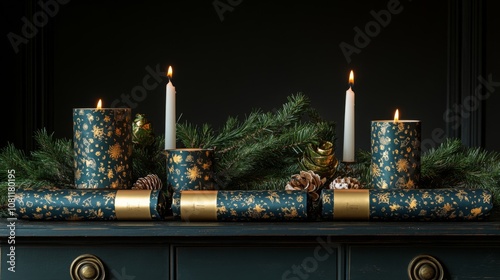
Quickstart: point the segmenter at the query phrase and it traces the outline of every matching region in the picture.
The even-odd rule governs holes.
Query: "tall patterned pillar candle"
[[[131,108],[102,108],[100,99],[96,108],[73,108],[73,131],[75,167],[75,184],[77,188],[82,189],[101,188],[126,189],[131,187],[132,175],[132,161],[131,157],[132,151],[132,131]]]
[[[417,188],[420,177],[420,172],[421,164],[420,160],[421,154],[421,122],[418,120],[399,120],[399,113],[397,109],[394,120],[377,120],[371,122],[371,145],[372,159],[371,163],[372,179],[372,187],[382,189],[396,188],[405,189],[412,189]]]

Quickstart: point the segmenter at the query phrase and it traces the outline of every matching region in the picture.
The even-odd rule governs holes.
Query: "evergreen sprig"
[[[132,178],[134,182],[139,178],[145,176],[149,174],[156,174],[161,178],[164,185],[166,184],[166,158],[164,154],[164,135],[155,136],[152,145],[143,145],[140,143],[133,143],[132,164]]]
[[[0,151],[0,169],[5,171],[0,173],[0,217],[8,216],[6,211],[8,192],[8,174],[7,170],[15,170],[15,184],[17,188],[26,186],[39,187],[52,186],[69,187],[73,187],[73,154],[71,141],[63,139],[54,139],[53,134],[49,134],[43,129],[36,132],[34,137],[39,147],[39,149],[27,155],[21,150],[17,149],[14,145],[9,144]]]
[[[187,147],[213,148],[215,153],[215,164],[214,169],[216,182],[221,189],[283,189],[290,175],[299,171],[298,161],[305,146],[310,143],[317,143],[322,140],[334,141],[335,133],[335,127],[334,123],[321,120],[315,110],[311,108],[309,100],[302,92],[289,96],[281,108],[272,112],[263,112],[257,109],[251,112],[242,121],[235,117],[229,117],[221,129],[216,130],[207,124],[197,127],[187,123],[177,125],[177,134],[181,143]]]
[[[486,189],[491,191],[494,197],[500,202],[500,153],[493,151],[488,151],[482,148],[476,147],[467,147],[462,144],[460,140],[453,139],[444,142],[436,148],[432,148],[422,155],[421,180],[421,184],[429,188],[446,188],[450,187],[481,188]]]
[[[5,170],[15,169],[16,174],[16,186],[31,186],[36,187],[47,186],[74,187],[73,172],[73,152],[71,140],[61,139],[54,139],[53,134],[49,134],[43,129],[34,133],[34,137],[39,148],[27,155],[23,151],[18,149],[9,143],[0,153],[0,169]],[[0,185],[6,184],[7,180],[7,173],[0,173]]]

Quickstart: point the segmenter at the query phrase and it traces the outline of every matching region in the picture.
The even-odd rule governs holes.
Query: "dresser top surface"
[[[197,236],[218,237],[243,237],[247,236],[260,237],[280,237],[284,236],[301,237],[328,236],[349,237],[361,237],[366,236],[389,237],[395,236],[402,237],[427,236],[485,237],[500,238],[500,220],[495,219],[484,221],[413,222],[368,222],[346,221],[316,222],[192,222],[170,221],[42,221],[12,220],[2,219],[0,227],[0,235],[2,239],[10,235],[9,225],[15,225],[15,237],[126,237],[143,236],[160,237],[164,236],[175,237],[193,237]]]

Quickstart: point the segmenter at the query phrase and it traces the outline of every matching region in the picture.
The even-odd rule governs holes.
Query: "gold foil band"
[[[182,221],[217,221],[217,190],[182,190],[180,197],[180,214]]]
[[[115,200],[115,213],[118,220],[151,220],[150,204],[151,204],[150,198],[152,190],[117,190]]]
[[[334,190],[334,195],[333,210],[334,220],[369,220],[369,209],[370,205],[369,196],[369,189],[347,189],[345,190]]]

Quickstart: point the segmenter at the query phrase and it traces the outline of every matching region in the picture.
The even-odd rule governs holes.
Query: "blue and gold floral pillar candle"
[[[131,108],[102,108],[100,99],[96,108],[73,108],[73,131],[75,167],[75,184],[77,188],[82,189],[104,188],[121,189],[126,189],[131,187],[132,183],[132,129]]]
[[[165,152],[167,163],[167,183],[170,189],[174,191],[191,190],[210,190],[214,189],[213,172],[213,165],[214,149],[184,148],[180,148],[178,149],[173,149],[165,150]]]
[[[394,120],[377,120],[371,122],[371,148],[372,158],[371,162],[372,184],[373,188],[386,189],[394,188],[407,189],[413,189],[418,187],[418,183],[420,179],[421,157],[421,122],[418,120],[399,120],[399,113],[397,109]]]

